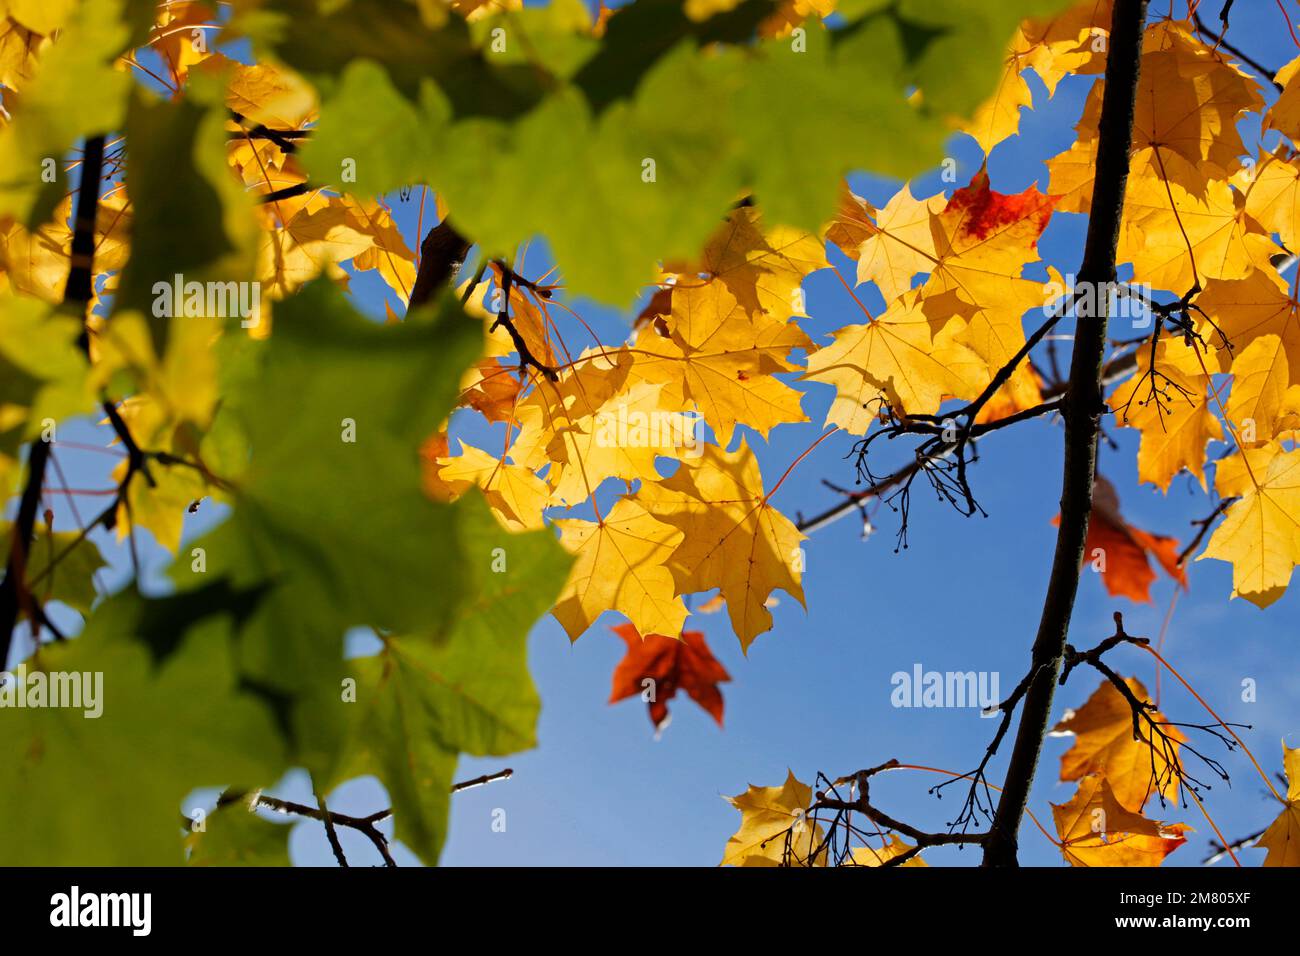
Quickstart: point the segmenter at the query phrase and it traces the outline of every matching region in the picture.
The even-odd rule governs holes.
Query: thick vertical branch
[[[445,220],[430,230],[422,242],[420,263],[407,308],[413,308],[431,300],[439,289],[453,277],[462,264],[470,248],[470,242],[458,233],[449,221]]]
[[[984,848],[985,866],[1017,866],[1018,833],[1043,742],[1048,729],[1055,687],[1067,639],[1069,623],[1077,591],[1091,506],[1100,418],[1102,413],[1101,372],[1106,340],[1108,291],[1115,279],[1115,259],[1128,172],[1136,94],[1147,0],[1115,0],[1099,133],[1095,183],[1084,255],[1077,283],[1098,293],[1093,300],[1100,305],[1096,316],[1078,316],[1070,371],[1063,410],[1065,442],[1060,521],[1051,574],[1036,639],[1032,649],[1031,678],[994,823]]]
[[[28,477],[21,497],[17,519],[14,526],[4,581],[0,583],[0,670],[7,664],[11,641],[25,594],[26,560],[34,532],[34,527],[51,444],[43,440],[37,440],[31,445],[28,463]]]
[[[0,584],[0,669],[7,664],[12,637],[23,602],[31,599],[26,590],[26,560],[31,542],[51,446],[44,438],[31,442],[28,459],[28,473],[15,523],[4,580]],[[93,295],[93,265],[95,246],[95,228],[104,155],[105,137],[88,137],[84,144],[81,181],[75,213],[71,253],[71,267],[64,293],[64,303],[80,306],[84,324],[86,309]],[[84,326],[78,342],[88,355],[88,335]]]
[[[79,342],[83,350],[89,354],[88,332],[84,327],[86,308],[93,296],[94,256],[96,245],[95,235],[105,144],[105,136],[96,136],[85,139],[81,169],[81,177],[74,217],[70,254],[71,266],[64,293],[64,303],[81,305],[83,328]]]

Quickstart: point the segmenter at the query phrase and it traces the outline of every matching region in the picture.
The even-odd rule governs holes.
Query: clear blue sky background
[[[790,767],[806,783],[820,770],[833,777],[890,759],[964,771],[976,765],[996,726],[971,709],[894,709],[890,701],[894,671],[997,671],[1004,696],[1025,672],[1050,565],[1060,483],[1061,428],[1040,420],[998,433],[983,443],[971,484],[989,517],[965,519],[918,487],[913,498],[909,551],[893,553],[898,519],[885,507],[875,512],[876,534],[864,541],[855,515],[818,532],[807,542],[807,612],[781,592],[773,631],[758,638],[745,659],[724,614],[693,615],[686,626],[702,630],[734,680],[725,686],[725,730],[684,697],[671,702],[672,723],[657,741],[639,699],[608,706],[610,676],[625,647],[606,627],[620,620],[610,613],[574,645],[549,617],[530,636],[531,667],[543,701],[537,750],[500,759],[461,761],[459,779],[513,766],[514,779],[456,795],[444,865],[713,865],[740,816],[720,798],[753,784],[779,785]],[[1280,737],[1300,743],[1300,674],[1294,649],[1300,595],[1295,588],[1266,612],[1230,597],[1231,568],[1216,561],[1190,567],[1191,591],[1179,600],[1165,644],[1169,657],[1226,719],[1255,725],[1243,736],[1270,772],[1280,769]],[[997,147],[988,162],[994,188],[1005,193],[1048,183],[1044,160],[1068,147],[1091,78],[1067,78],[1051,102],[1034,77],[1035,110],[1022,115],[1021,134]],[[1176,478],[1167,495],[1136,484],[1137,433],[1106,420],[1121,450],[1102,449],[1100,469],[1118,488],[1127,520],[1147,530],[1185,537],[1212,505],[1188,475]],[[1129,633],[1156,637],[1174,590],[1161,576],[1148,606],[1108,597],[1096,575],[1086,570],[1071,630],[1072,642],[1087,647],[1112,633],[1111,612],[1122,610]],[[1245,758],[1202,741],[1232,772],[1232,785],[1218,784],[1206,795],[1213,816],[1231,839],[1270,823],[1278,809]],[[816,449],[782,488],[774,503],[788,515],[814,514],[836,501],[820,480],[851,485],[850,436],[836,435]],[[874,803],[918,826],[940,830],[959,808],[958,787],[940,801],[926,793],[939,776],[900,771],[873,783]],[[1298,53],[1274,4],[1262,1],[1234,6],[1230,39],[1270,67],[1280,67]],[[831,391],[804,385],[810,424],[779,426],[768,443],[747,431],[769,485],[818,436]],[[831,272],[813,275],[807,283],[808,331],[817,338],[864,318]],[[1086,218],[1057,213],[1041,241],[1042,256],[1064,273],[1074,272],[1080,258]],[[1055,779],[1068,738],[1048,740],[1029,807],[1051,829],[1050,801],[1068,801],[1074,788]],[[1213,834],[1196,807],[1160,809],[1150,815],[1190,824],[1196,831],[1168,864],[1198,865]],[[332,809],[366,814],[388,804],[377,780],[349,782],[328,798]],[[72,487],[106,487],[107,457],[62,449],[58,455]],[[292,856],[300,864],[333,865],[320,825],[305,821],[291,833]],[[608,343],[626,338],[629,316],[583,303],[577,307]],[[1027,820],[1021,835],[1023,864],[1061,864],[1058,851]],[[1161,705],[1173,720],[1206,721],[1196,702],[1166,677]],[[100,580],[114,590],[130,575],[129,555],[100,532],[96,536],[112,566]],[[978,170],[982,157],[972,139],[954,135],[948,150],[959,164],[958,186]],[[1138,650],[1115,652],[1112,665],[1154,687],[1152,660]],[[1100,680],[1081,671],[1058,693],[1056,713],[1083,702]],[[360,308],[382,317],[385,288],[367,274],[352,283]],[[162,591],[167,555],[149,541],[142,550],[149,588]],[[419,189],[408,203],[389,197],[409,245],[415,247]],[[880,205],[900,184],[855,176],[854,189]],[[925,852],[932,864],[974,865],[978,853],[939,848]],[[86,422],[66,425],[61,440],[106,443],[103,431]],[[197,537],[223,515],[207,505],[187,521],[186,538]],[[368,842],[346,830],[340,834],[355,865],[375,857]],[[275,792],[292,799],[310,798],[304,774],[291,774]],[[931,173],[913,183],[918,196],[953,188]],[[905,451],[882,452],[873,468],[883,474]],[[1240,701],[1244,678],[1258,681],[1258,702]],[[524,273],[539,274],[547,263],[535,246]],[[574,349],[589,343],[573,322],[565,338]],[[77,500],[83,518],[98,510],[99,499]],[[491,828],[496,809],[506,811],[504,833]],[[57,526],[71,527],[72,514],[60,503]],[[1258,123],[1242,127],[1248,143],[1258,141]],[[1138,334],[1122,324],[1111,333],[1119,339]],[[1263,852],[1247,850],[1242,862],[1258,864]],[[998,760],[989,777],[999,783],[1005,764]],[[882,305],[873,290],[865,301],[874,311]],[[847,277],[854,266],[835,254]],[[399,847],[399,863],[417,862]]]

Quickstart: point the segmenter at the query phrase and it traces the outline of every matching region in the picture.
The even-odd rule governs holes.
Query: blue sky
[[[538,749],[506,758],[461,761],[460,780],[511,766],[514,779],[455,795],[444,865],[713,865],[740,817],[721,797],[742,792],[747,784],[778,785],[789,768],[807,783],[820,771],[834,777],[890,759],[961,771],[975,767],[996,726],[973,709],[895,709],[890,676],[919,664],[927,670],[997,672],[1004,697],[1025,672],[1050,565],[1060,482],[1061,429],[1043,420],[1001,431],[983,442],[971,484],[988,517],[963,518],[918,485],[912,502],[909,550],[894,553],[898,517],[882,506],[875,514],[876,533],[865,541],[854,515],[815,533],[807,543],[807,612],[782,592],[773,630],[758,639],[744,658],[723,614],[693,615],[686,626],[702,630],[729,673],[724,730],[685,697],[671,702],[672,724],[656,740],[641,701],[607,705],[611,673],[625,647],[606,627],[620,621],[610,613],[573,645],[550,617],[537,624],[529,639],[532,671],[543,701]],[[1270,772],[1280,768],[1279,738],[1300,743],[1300,674],[1293,647],[1300,596],[1295,589],[1266,611],[1230,597],[1231,568],[1208,560],[1190,566],[1191,591],[1180,597],[1164,644],[1171,660],[1226,719],[1255,725],[1243,736]],[[988,161],[994,189],[1008,193],[1048,181],[1043,161],[1067,147],[1091,78],[1069,78],[1050,102],[1035,78],[1035,111],[1023,114],[1020,135],[998,146]],[[1136,482],[1137,433],[1106,422],[1120,449],[1102,448],[1100,470],[1118,489],[1126,518],[1138,527],[1187,539],[1190,523],[1213,507],[1191,476],[1177,477],[1166,495]],[[1088,647],[1112,633],[1111,613],[1121,610],[1130,634],[1156,637],[1174,591],[1161,576],[1148,606],[1108,597],[1095,573],[1085,570],[1071,633],[1073,643]],[[1246,759],[1206,740],[1204,749],[1224,761],[1233,778],[1205,795],[1214,819],[1231,839],[1270,823],[1277,810]],[[851,436],[836,435],[820,445],[782,487],[774,503],[789,516],[817,513],[837,499],[820,481],[852,485]],[[941,801],[926,793],[942,776],[900,771],[876,778],[873,803],[922,828],[942,829],[961,803],[956,786]],[[1269,67],[1280,67],[1298,53],[1273,3],[1234,6],[1230,39]],[[809,424],[778,426],[766,443],[749,431],[769,486],[817,436],[831,396],[827,387],[803,385]],[[829,270],[807,281],[808,330],[818,340],[863,316]],[[1078,267],[1086,219],[1057,213],[1040,243],[1043,258],[1066,274]],[[1068,801],[1074,785],[1055,782],[1067,739],[1048,739],[1029,807],[1051,829],[1049,801]],[[1160,811],[1157,804],[1148,813],[1196,830],[1168,865],[1198,865],[1213,834],[1195,806]],[[377,781],[365,779],[347,784],[329,797],[331,809],[366,814],[388,804]],[[72,487],[105,487],[105,456],[67,451],[58,455]],[[333,864],[319,824],[298,824],[290,841],[296,863]],[[626,337],[629,316],[581,303],[577,308],[609,343]],[[1023,864],[1061,864],[1058,851],[1027,820],[1021,834]],[[1172,720],[1206,721],[1196,702],[1166,677],[1161,705]],[[948,146],[963,186],[983,160],[972,139],[956,135]],[[1057,695],[1056,715],[1086,699],[1100,679],[1081,671]],[[119,588],[130,572],[129,554],[97,533],[111,567],[100,581]],[[1152,660],[1137,650],[1120,650],[1109,660],[1154,688]],[[382,317],[384,289],[370,274],[352,281],[360,308]],[[389,197],[409,245],[415,249],[418,188],[408,202]],[[150,542],[142,549],[148,583],[160,591],[168,556]],[[854,190],[882,205],[899,184],[854,176]],[[925,852],[931,864],[977,864],[977,851],[936,848]],[[62,441],[104,443],[103,432],[88,423],[72,423],[59,434]],[[355,865],[373,859],[369,842],[346,831],[341,835]],[[197,537],[223,514],[206,507],[187,521],[186,538]],[[276,793],[296,800],[310,797],[304,776],[293,773]],[[933,173],[914,180],[914,193],[927,196],[944,185]],[[882,473],[906,453],[902,448],[882,452],[872,467]],[[1245,678],[1258,681],[1257,703],[1240,701]],[[524,274],[541,273],[545,258],[532,251]],[[98,510],[99,500],[78,499],[83,518]],[[491,826],[498,809],[506,811],[504,833]],[[568,344],[588,344],[574,322]],[[71,514],[60,505],[57,526],[70,527]],[[1242,862],[1257,865],[1263,853],[1247,850]],[[1004,763],[998,760],[989,778],[1000,783]],[[1138,334],[1121,326],[1111,331],[1119,339]],[[865,303],[875,311],[881,304],[873,290]],[[834,258],[850,278],[853,264]],[[416,862],[399,848],[399,863]]]

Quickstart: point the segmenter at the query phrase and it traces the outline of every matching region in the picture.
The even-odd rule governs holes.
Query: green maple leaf
[[[100,605],[79,637],[43,648],[25,663],[29,685],[36,671],[100,675],[96,707],[66,708],[4,708],[0,753],[10,779],[0,791],[0,815],[13,822],[0,846],[2,865],[172,865],[182,863],[181,817],[185,795],[196,788],[273,781],[283,770],[284,748],[270,709],[257,694],[241,689],[232,642],[240,602],[223,581],[187,595],[150,601],[129,590]]]
[[[385,637],[378,655],[353,661],[349,670],[356,681],[356,700],[342,705],[349,717],[346,741],[332,779],[337,782],[359,775],[375,774],[388,789],[393,806],[396,836],[428,863],[436,862],[445,836],[451,784],[458,752],[479,756],[504,755],[536,746],[535,731],[540,702],[528,671],[526,637],[530,626],[553,605],[567,576],[570,560],[550,532],[510,533],[502,529],[476,492],[456,503],[461,515],[459,549],[468,572],[467,598],[442,628]]]

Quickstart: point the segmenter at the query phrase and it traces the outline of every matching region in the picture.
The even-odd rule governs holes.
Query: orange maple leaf
[[[1153,556],[1166,573],[1185,589],[1189,586],[1185,571],[1179,563],[1179,543],[1176,538],[1152,533],[1129,525],[1120,513],[1118,496],[1110,482],[1098,475],[1095,480],[1091,514],[1085,545],[1085,561],[1102,561],[1097,566],[1107,591],[1111,596],[1123,596],[1139,603],[1151,603],[1150,588],[1156,577],[1148,556]],[[1052,524],[1059,524],[1059,514]]]
[[[729,674],[713,655],[701,631],[683,631],[680,640],[658,634],[641,635],[630,622],[610,628],[627,643],[627,652],[613,672],[610,705],[629,697],[644,695],[649,688],[648,710],[651,722],[660,731],[669,723],[668,702],[681,688],[722,726],[724,703],[718,684],[730,680]]]
[[[1151,720],[1160,727],[1170,742],[1166,745],[1152,746],[1150,726],[1139,721],[1140,739],[1134,736],[1135,724],[1130,704],[1105,678],[1081,708],[1070,711],[1052,730],[1052,735],[1073,734],[1076,738],[1074,746],[1061,757],[1061,781],[1080,780],[1093,772],[1104,776],[1111,792],[1124,808],[1139,813],[1149,797],[1158,790],[1165,798],[1173,798],[1181,784],[1169,761],[1177,759],[1178,746],[1187,739],[1160,711],[1148,710]],[[1135,678],[1127,678],[1125,682],[1135,697],[1145,703],[1151,700],[1146,688]]]

